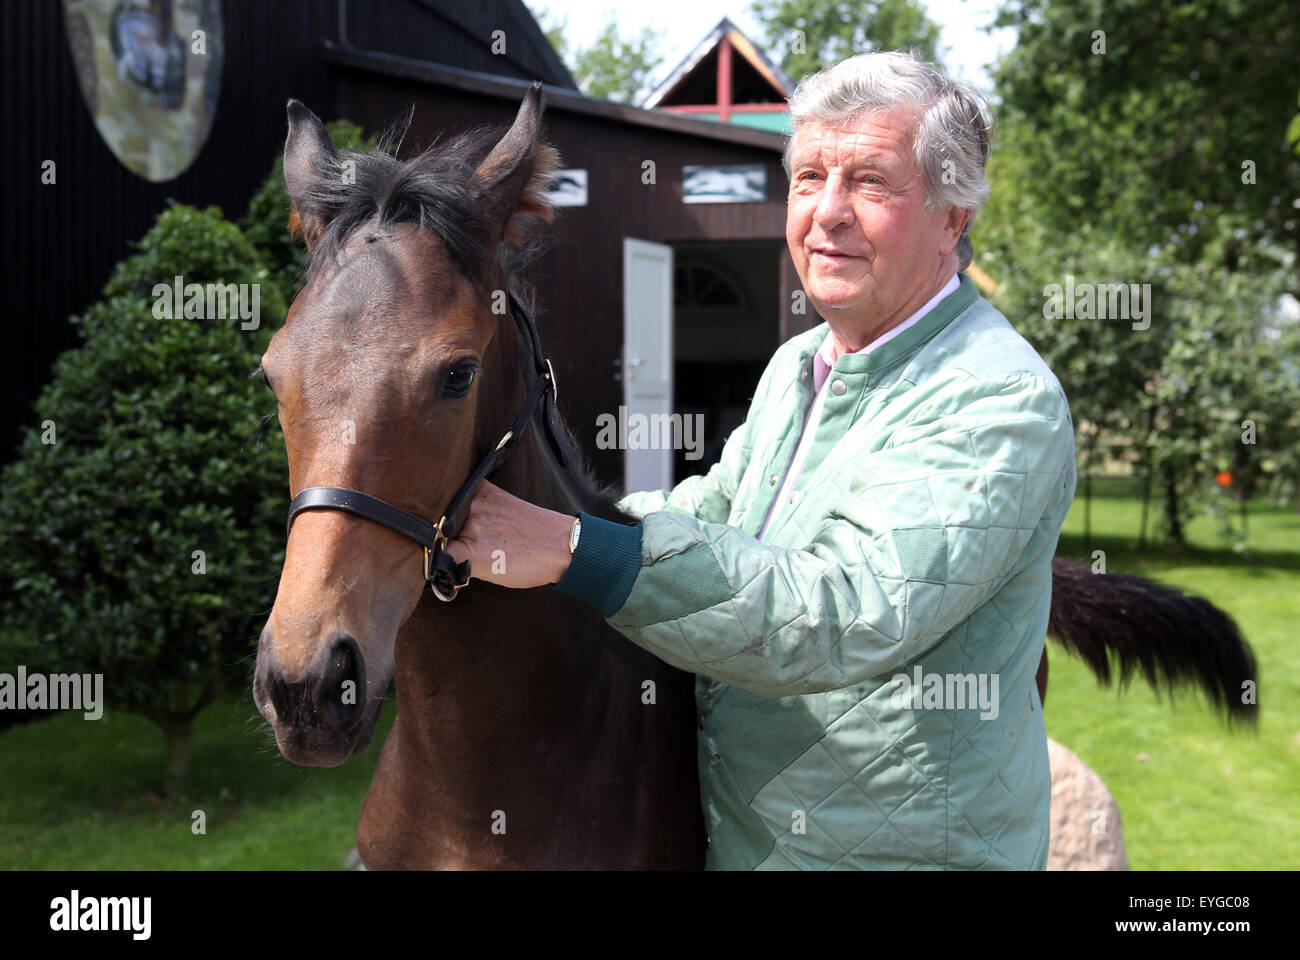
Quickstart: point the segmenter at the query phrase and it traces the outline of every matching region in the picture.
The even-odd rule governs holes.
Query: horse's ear
[[[513,125],[482,162],[471,177],[470,189],[488,215],[495,231],[495,238],[518,242],[520,235],[520,219],[527,216],[536,216],[548,221],[552,219],[553,213],[546,189],[559,163],[559,154],[552,146],[540,142],[542,106],[542,84],[534,82],[526,93]]]
[[[314,113],[298,100],[290,99],[287,104],[288,126],[283,162],[286,187],[291,205],[289,228],[292,234],[301,234],[308,248],[312,247],[329,220],[330,210],[321,198],[320,181],[334,174],[337,166],[337,158],[334,146],[326,127]]]

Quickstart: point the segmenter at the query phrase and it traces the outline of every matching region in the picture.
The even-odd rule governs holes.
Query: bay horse
[[[426,590],[419,544],[385,525],[338,509],[303,511],[292,524],[278,594],[259,643],[252,691],[284,757],[297,764],[335,766],[368,744],[391,680],[396,686],[397,712],[359,816],[356,847],[366,868],[703,868],[706,840],[698,790],[694,680],[619,636],[594,607],[547,588],[511,591],[481,580],[446,604]],[[537,227],[551,216],[542,192],[559,158],[541,139],[541,87],[533,84],[508,132],[471,131],[400,162],[382,146],[366,154],[338,153],[317,116],[292,100],[283,162],[294,230],[309,248],[305,281],[260,367],[277,400],[293,494],[324,484],[363,492],[420,517],[433,517],[492,450],[525,401],[536,357],[502,306],[512,284],[498,251],[510,249],[516,264],[536,250]],[[1099,575],[1058,560],[1054,564],[1051,630],[1107,680],[1113,655],[1124,679],[1140,668],[1153,683],[1198,682],[1230,717],[1251,716],[1238,702],[1240,680],[1254,678],[1253,658],[1229,617],[1204,602],[1137,578]],[[582,465],[578,443],[562,423],[551,433],[538,415],[492,480],[518,497],[555,510],[627,521]],[[543,437],[559,436],[559,454]]]

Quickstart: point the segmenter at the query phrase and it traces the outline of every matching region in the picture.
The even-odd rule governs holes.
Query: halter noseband
[[[558,393],[551,361],[544,357],[539,336],[533,319],[511,292],[510,299],[511,314],[523,338],[528,341],[535,378],[522,409],[494,449],[485,456],[456,493],[436,524],[431,524],[416,515],[362,492],[335,486],[317,486],[304,489],[292,501],[288,510],[287,533],[300,511],[315,509],[334,509],[352,513],[380,524],[420,544],[423,548],[424,575],[437,599],[450,603],[470,579],[470,561],[457,563],[445,549],[447,543],[458,535],[473,497],[483,480],[503,465],[531,421],[539,401],[543,401],[543,423],[547,439],[561,467],[567,466],[567,458],[555,432],[552,418]]]

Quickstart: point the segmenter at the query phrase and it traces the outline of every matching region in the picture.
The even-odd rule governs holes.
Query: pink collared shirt
[[[813,443],[824,403],[829,375],[838,359],[833,334],[829,331],[813,360],[814,391],[815,395],[806,415],[800,439],[787,470],[778,495],[773,500],[758,538],[763,539],[778,515],[782,505],[790,503],[794,491]],[[884,344],[916,324],[946,297],[960,288],[958,277],[955,273],[939,292],[903,322],[890,329],[856,353],[867,353]]]

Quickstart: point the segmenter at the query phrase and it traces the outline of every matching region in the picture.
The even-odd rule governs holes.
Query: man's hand
[[[446,549],[457,562],[471,560],[471,577],[512,588],[527,588],[557,583],[570,565],[569,539],[574,517],[537,506],[515,497],[489,482],[484,480],[471,503],[465,525],[458,538],[449,542]]]

